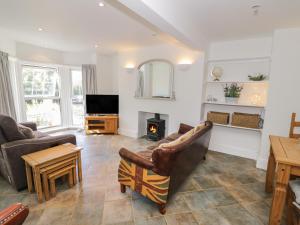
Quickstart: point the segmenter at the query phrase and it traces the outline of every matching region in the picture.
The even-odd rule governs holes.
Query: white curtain
[[[87,65],[82,65],[82,70],[83,88],[83,92],[84,96],[87,94],[97,94],[97,76],[96,65],[90,64],[85,64]]]
[[[62,124],[63,126],[68,127],[72,126],[72,100],[71,101],[72,93],[72,85],[71,72],[69,67],[61,66],[58,68],[58,72],[60,76],[61,82],[61,94],[60,92],[61,98],[61,106]]]
[[[12,86],[11,82],[10,71],[9,65],[8,54],[0,51],[0,113],[8,115],[17,120],[15,106],[13,96]]]

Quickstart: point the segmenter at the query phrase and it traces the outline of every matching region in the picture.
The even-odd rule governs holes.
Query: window
[[[22,68],[23,86],[27,121],[31,121],[37,123],[38,128],[42,128],[56,126],[61,125],[60,93],[60,81],[58,73],[56,68],[51,68],[34,66],[30,66],[24,65]]]
[[[82,80],[82,74],[81,70],[71,70],[72,82],[72,97],[71,95],[72,101],[72,113],[73,125],[78,126],[83,126],[84,118],[84,110],[83,99]]]

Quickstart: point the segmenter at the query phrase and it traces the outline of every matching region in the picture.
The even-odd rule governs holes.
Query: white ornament
[[[217,66],[215,66],[212,70],[211,74],[214,79],[214,81],[220,81],[220,79],[223,73],[223,69],[221,67]]]

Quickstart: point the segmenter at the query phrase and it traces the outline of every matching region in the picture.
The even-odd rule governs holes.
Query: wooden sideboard
[[[116,115],[107,115],[103,116],[86,116],[85,119],[85,130],[86,134],[118,134],[118,116]]]

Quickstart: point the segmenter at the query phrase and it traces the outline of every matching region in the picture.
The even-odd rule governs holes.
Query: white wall
[[[204,54],[187,49],[169,45],[160,45],[120,53],[119,57],[118,76],[119,74],[120,115],[120,133],[128,136],[137,137],[138,135],[138,111],[166,114],[169,115],[168,133],[177,131],[180,122],[195,125],[200,122],[200,114],[204,63]],[[128,73],[124,68],[126,64],[133,63],[136,67],[141,63],[151,59],[165,59],[171,61],[175,67],[175,87],[176,101],[138,99],[134,98],[136,88],[137,74],[137,69],[132,73]],[[176,66],[179,61],[186,58],[191,60],[195,63],[186,71],[179,71]]]
[[[83,64],[97,64],[97,55],[96,53],[84,52],[63,52],[63,59],[64,65],[80,66]]]
[[[216,42],[211,44],[209,50],[209,59],[217,60],[230,59],[246,58],[263,57],[269,56],[271,55],[272,43],[272,37],[267,37],[263,38],[249,39],[230,41],[222,42]]]
[[[269,153],[269,141],[268,137],[271,133],[273,135],[288,136],[290,123],[291,113],[295,111],[298,115],[298,120],[300,120],[300,103],[299,105],[300,93],[299,89],[300,79],[300,28],[296,29],[292,29],[276,30],[274,33],[273,40],[272,61],[271,66],[270,87],[268,101],[266,109],[265,121],[260,154],[258,159],[257,166],[261,168],[266,168],[267,164],[267,160]]]
[[[63,54],[61,51],[54,50],[28,44],[19,42],[17,42],[16,45],[16,57],[22,60],[36,62],[42,63],[57,64],[62,64],[64,63]]]
[[[98,90],[99,94],[118,94],[118,65],[118,58],[117,54],[106,55],[98,54],[97,55],[97,82]]]
[[[11,56],[15,56],[16,54],[16,45],[15,41],[8,36],[5,31],[1,30],[0,31],[0,51],[2,51],[7,53]]]

